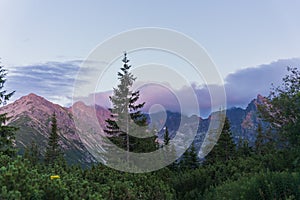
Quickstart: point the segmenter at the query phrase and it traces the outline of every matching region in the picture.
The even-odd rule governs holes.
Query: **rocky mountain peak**
[[[267,103],[267,98],[259,94],[258,93],[256,101],[257,105],[262,105]]]
[[[267,100],[266,97],[261,96],[263,95],[258,94],[256,99],[253,99],[248,105],[246,109],[246,112],[252,112],[250,111],[254,112],[252,111],[256,112],[257,110],[258,105],[261,105],[266,104]]]
[[[33,141],[37,141],[43,150],[47,144],[47,140],[51,126],[51,115],[55,112],[57,120],[58,130],[61,140],[61,146],[65,149],[68,158],[73,161],[78,160],[82,163],[92,162],[93,158],[89,154],[86,148],[92,148],[91,139],[98,134],[102,135],[106,133],[102,132],[106,125],[105,120],[111,116],[109,110],[98,105],[87,105],[83,102],[77,101],[69,108],[64,108],[57,104],[52,103],[46,99],[32,93],[19,99],[12,103],[0,108],[0,113],[7,113],[11,118],[8,123],[12,125],[20,128],[16,135],[17,147],[24,148]],[[252,100],[249,104],[246,109],[240,108],[234,108],[226,110],[226,114],[231,124],[231,129],[235,137],[236,143],[239,138],[245,138],[253,145],[256,135],[256,130],[258,123],[262,123],[258,116],[257,109],[257,105],[267,103],[267,98],[257,94],[257,98]],[[166,127],[167,126],[171,134],[175,134],[182,118],[181,114],[167,111]],[[197,149],[199,149],[204,135],[208,128],[210,119],[203,119],[198,116],[192,116],[189,118],[199,119],[200,121],[198,132],[195,138]],[[81,124],[88,124],[88,128],[79,126]],[[97,140],[97,145],[102,142]]]
[[[80,161],[80,163],[88,163],[92,162],[93,158],[88,152],[80,138],[81,138],[80,134],[84,134],[77,130],[73,119],[73,115],[70,109],[61,106],[57,104],[54,104],[46,99],[35,94],[31,93],[31,94],[24,96],[12,103],[0,108],[0,113],[7,113],[11,117],[7,124],[21,128],[16,133],[16,144],[19,148],[24,150],[33,140],[37,143],[43,153],[46,147],[51,127],[51,117],[54,112],[56,114],[57,124],[57,130],[60,137],[60,144],[66,154],[66,158],[69,162]],[[85,106],[87,110],[90,107]]]
[[[30,104],[36,104],[34,105],[43,104],[48,104],[52,102],[50,102],[43,97],[37,95],[33,93],[31,93],[27,95],[22,97],[14,102],[14,103],[18,103],[22,104],[26,103],[27,105]]]
[[[7,122],[9,123],[25,117],[28,119],[26,123],[28,126],[34,122],[32,121],[42,122],[45,130],[50,124],[51,115],[55,112],[57,120],[59,129],[60,128],[68,126],[72,126],[72,121],[69,116],[70,116],[70,112],[65,108],[51,102],[42,97],[32,93],[28,95],[24,96],[12,103],[5,106],[0,109],[0,113],[8,113],[8,117],[9,116],[13,117]]]

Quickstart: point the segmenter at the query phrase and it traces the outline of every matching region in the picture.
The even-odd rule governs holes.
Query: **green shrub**
[[[300,173],[278,172],[268,172],[266,173],[259,173],[254,176],[250,178],[244,177],[237,181],[228,181],[222,185],[216,187],[211,189],[204,195],[205,199],[245,199],[249,200],[266,199],[300,199]]]

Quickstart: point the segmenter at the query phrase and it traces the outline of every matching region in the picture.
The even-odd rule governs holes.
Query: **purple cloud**
[[[70,61],[66,62],[50,62],[42,64],[16,67],[9,69],[8,78],[6,89],[9,91],[16,90],[15,99],[33,92],[63,106],[69,106],[72,101],[73,84],[81,61]],[[286,66],[296,67],[300,67],[300,58],[280,60],[271,63],[258,66],[254,68],[245,68],[228,75],[225,79],[225,87],[227,98],[227,108],[234,107],[246,107],[249,102],[259,94],[267,97],[273,82],[274,86],[282,84],[282,79],[287,73]],[[187,114],[199,113],[189,106],[190,97],[186,94],[187,88],[183,88],[174,92],[173,88],[149,84],[139,88],[141,96],[140,102],[145,101],[145,111],[149,110],[153,104],[160,104],[167,110],[176,112],[180,112],[179,101],[176,94],[181,97],[181,101],[187,108]],[[195,84],[191,86],[197,97],[201,116],[206,116],[210,114],[211,110],[211,102],[209,90],[219,91],[222,87],[214,85],[199,86]],[[97,104],[107,108],[111,106],[109,99],[111,91],[98,93],[84,98],[85,103],[91,104],[95,99]]]
[[[272,84],[279,85],[282,83],[282,79],[287,73],[287,66],[297,67],[300,66],[300,59],[293,59],[279,60],[270,64],[266,64],[253,68],[248,68],[242,69],[234,73],[228,75],[225,79],[225,88],[227,99],[227,108],[234,107],[241,107],[245,108],[251,100],[255,98],[259,94],[265,96],[269,95]],[[168,110],[176,112],[180,111],[179,103],[174,95],[165,88],[145,86],[141,91],[141,100],[147,102],[145,111],[153,104],[161,104]],[[206,116],[210,114],[211,110],[211,102],[209,90],[217,91],[222,89],[222,87],[217,85],[198,86],[192,85],[193,88],[197,96],[200,109],[201,116]],[[185,88],[182,88],[178,93],[184,96]],[[185,95],[184,102],[188,102],[190,97]],[[187,114],[192,114],[196,112],[191,110],[190,113],[184,113]]]
[[[72,60],[74,61],[58,62],[50,62],[30,65],[22,66],[16,66],[8,69],[8,75],[7,80],[5,88],[9,91],[17,90],[16,91],[11,100],[15,100],[30,93],[34,93],[44,97],[51,101],[65,106],[69,106],[72,100],[73,86],[75,78],[81,62],[80,60]]]
[[[282,84],[282,79],[287,73],[287,66],[298,67],[300,66],[300,59],[291,59],[279,60],[275,62],[268,64],[261,65],[257,67],[253,68],[246,68],[238,71],[234,73],[228,75],[225,80],[225,85],[227,97],[227,107],[231,107],[236,106],[244,107],[248,104],[250,100],[254,98],[259,94],[266,96],[270,95],[269,94],[273,83],[276,86]]]

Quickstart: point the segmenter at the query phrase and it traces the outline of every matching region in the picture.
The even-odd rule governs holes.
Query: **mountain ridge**
[[[33,140],[41,147],[41,152],[44,153],[48,138],[51,125],[51,115],[55,112],[57,118],[58,132],[61,139],[60,144],[64,151],[68,162],[73,163],[79,163],[82,165],[90,165],[96,161],[94,157],[87,151],[92,148],[89,143],[87,136],[100,131],[100,135],[104,135],[103,129],[105,126],[105,120],[110,116],[110,112],[105,108],[98,105],[92,106],[87,105],[83,102],[76,102],[71,106],[67,108],[53,103],[38,95],[31,93],[5,106],[0,108],[0,113],[8,113],[9,120],[7,123],[14,126],[20,127],[16,134],[16,145],[23,152],[25,148],[29,146]],[[231,124],[231,128],[236,142],[241,138],[248,140],[251,145],[255,142],[257,125],[262,122],[257,115],[257,105],[265,103],[265,98],[258,94],[257,98],[252,100],[245,109],[235,107],[226,110],[226,114]],[[165,122],[162,126],[168,126],[171,137],[175,134],[182,115],[178,113],[167,111]],[[198,116],[200,123],[195,139],[196,149],[199,151],[209,124],[210,117],[204,119]],[[93,133],[88,133],[82,130],[79,130],[75,123],[75,115],[74,110],[76,110],[77,114],[94,128]],[[95,114],[98,123],[93,122],[91,117]],[[160,136],[163,134],[161,130]],[[100,126],[102,128],[96,128]]]

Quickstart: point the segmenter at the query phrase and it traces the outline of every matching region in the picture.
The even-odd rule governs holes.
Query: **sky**
[[[42,95],[51,100],[64,105],[70,104],[72,93],[71,86],[83,60],[101,43],[111,37],[125,31],[145,27],[157,27],[170,29],[184,34],[196,41],[204,48],[215,64],[225,82],[229,82],[239,75],[252,69],[262,69],[267,66],[272,67],[275,61],[284,60],[288,63],[290,58],[300,58],[300,28],[299,24],[300,18],[300,2],[295,0],[287,1],[234,1],[160,1],[156,0],[150,1],[103,1],[55,0],[49,1],[27,0],[22,1],[14,0],[0,0],[0,55],[2,64],[8,69],[11,82],[7,81],[8,87],[17,90],[16,98],[31,91]],[[251,80],[244,78],[245,84],[251,85]],[[245,105],[246,99],[241,102],[236,102],[236,105]],[[274,73],[278,76],[276,80],[285,74]],[[258,86],[257,92],[267,84]],[[283,73],[281,68],[274,69]],[[269,79],[268,84],[275,80]],[[240,96],[246,95],[242,92]],[[55,93],[54,89],[60,92]]]

